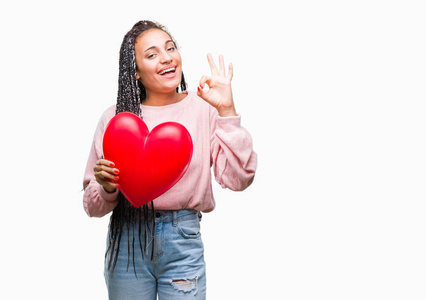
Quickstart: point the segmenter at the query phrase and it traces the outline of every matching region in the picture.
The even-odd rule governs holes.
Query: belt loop
[[[176,227],[177,225],[177,211],[173,211],[172,214],[173,212],[173,226]]]

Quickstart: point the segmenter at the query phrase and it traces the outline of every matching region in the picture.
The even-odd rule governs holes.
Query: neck
[[[151,106],[163,106],[173,104],[178,102],[183,99],[183,95],[178,93],[176,91],[169,93],[157,93],[147,92],[147,96],[145,100],[144,100],[142,104],[144,105]]]

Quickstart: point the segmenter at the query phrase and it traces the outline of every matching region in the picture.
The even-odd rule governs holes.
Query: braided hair
[[[150,21],[138,21],[124,37],[120,50],[119,64],[118,91],[116,109],[116,114],[123,112],[130,112],[142,117],[141,103],[146,99],[146,89],[136,75],[137,67],[135,56],[135,43],[137,38],[144,32],[150,29],[159,29],[165,32],[173,39],[164,26],[158,23]],[[152,221],[151,228],[149,228],[149,208],[147,203],[141,207],[136,208],[119,192],[118,199],[118,203],[112,214],[110,219],[108,248],[106,252],[106,258],[108,258],[108,270],[114,270],[118,257],[122,232],[125,225],[128,233],[128,269],[130,262],[130,224],[139,226],[132,226],[133,230],[132,245],[133,253],[133,266],[136,278],[135,262],[134,257],[135,236],[139,239],[138,243],[142,253],[146,252],[146,248],[149,243],[148,231],[150,232],[151,240],[154,238],[154,204],[151,202]],[[142,219],[145,221],[145,251],[143,250],[142,241],[141,223]],[[181,91],[185,91],[187,86],[182,72],[180,87]],[[151,260],[153,257],[154,249],[152,249]],[[179,87],[177,87],[175,92],[179,92]],[[134,232],[136,227],[138,227],[138,232]],[[152,247],[154,248],[154,242],[152,242]]]

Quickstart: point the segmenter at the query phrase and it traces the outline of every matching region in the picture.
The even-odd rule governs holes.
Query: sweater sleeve
[[[90,217],[102,217],[109,213],[116,207],[117,203],[118,190],[113,193],[107,193],[104,189],[96,180],[93,169],[96,163],[102,156],[102,142],[103,134],[109,119],[108,116],[108,111],[106,111],[101,118],[96,129],[92,145],[87,163],[83,181],[84,194],[83,197],[83,205],[86,212]]]
[[[215,108],[210,111],[211,133],[211,163],[213,167],[215,179],[223,188],[228,188],[235,191],[241,191],[250,186],[254,178],[257,165],[257,155],[253,150],[252,138],[247,130],[241,126],[241,116],[229,117],[219,117]]]

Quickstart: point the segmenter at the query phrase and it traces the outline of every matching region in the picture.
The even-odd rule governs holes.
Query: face
[[[181,57],[174,43],[169,35],[165,32],[159,29],[150,29],[141,34],[136,40],[135,45],[135,55],[137,67],[137,79],[141,81],[145,88],[148,95],[152,92],[161,93],[167,93],[174,92],[181,82],[181,75],[182,71],[181,66]]]

